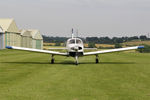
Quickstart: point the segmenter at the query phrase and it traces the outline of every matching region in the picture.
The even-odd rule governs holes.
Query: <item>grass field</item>
[[[49,64],[50,55],[44,54],[27,52],[23,51],[9,50],[1,50],[0,53],[0,100],[150,100],[150,54],[130,53],[112,53],[108,54],[100,55],[101,63],[95,65],[95,56],[83,57],[79,59],[80,63],[78,66],[74,65],[74,59],[65,57],[55,56],[56,64]]]

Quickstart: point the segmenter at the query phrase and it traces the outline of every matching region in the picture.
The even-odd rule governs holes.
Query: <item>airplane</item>
[[[66,48],[62,48],[60,49],[65,49],[67,52],[64,53],[55,51],[43,50],[38,49],[26,48],[22,47],[10,46],[6,46],[7,49],[14,49],[28,51],[37,52],[42,53],[51,54],[51,64],[55,64],[53,63],[55,62],[54,55],[58,55],[70,57],[74,57],[75,59],[75,64],[78,65],[79,63],[78,58],[83,56],[87,56],[94,55],[96,56],[95,62],[98,63],[99,63],[99,56],[97,55],[101,54],[114,52],[125,51],[129,50],[140,49],[144,48],[144,46],[137,46],[129,47],[121,48],[113,49],[105,50],[97,51],[83,52],[87,49],[96,49],[94,48],[84,48],[84,44],[82,40],[80,38],[74,37],[74,33],[72,28],[72,34],[71,38],[68,39],[66,43]],[[57,48],[51,48],[54,49],[59,49]]]

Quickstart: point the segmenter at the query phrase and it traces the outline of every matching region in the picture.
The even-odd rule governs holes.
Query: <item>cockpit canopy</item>
[[[82,44],[82,40],[77,38],[78,39],[72,39],[68,40],[68,44],[76,44],[74,43],[78,44]]]

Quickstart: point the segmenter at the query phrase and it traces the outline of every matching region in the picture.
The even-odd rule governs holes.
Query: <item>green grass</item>
[[[78,66],[74,65],[74,59],[69,57],[65,57],[55,56],[56,64],[49,64],[50,60],[50,55],[46,54],[34,53],[22,51],[10,50],[1,50],[0,53],[0,100],[150,100],[150,54],[130,53],[112,53],[108,54],[100,55],[101,63],[95,65],[95,56],[82,57],[79,59],[80,63]]]

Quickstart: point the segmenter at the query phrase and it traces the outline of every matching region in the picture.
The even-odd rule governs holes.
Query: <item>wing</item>
[[[56,55],[68,56],[68,53],[62,53],[53,51],[43,50],[36,49],[28,48],[20,47],[10,46],[6,46],[6,48],[10,49],[14,49],[28,51],[35,52],[44,53]]]
[[[87,55],[93,55],[107,53],[114,52],[125,51],[129,50],[140,49],[144,48],[144,46],[134,46],[136,47],[131,47],[121,48],[115,49],[105,50],[92,52],[88,52],[84,53],[85,57]]]

